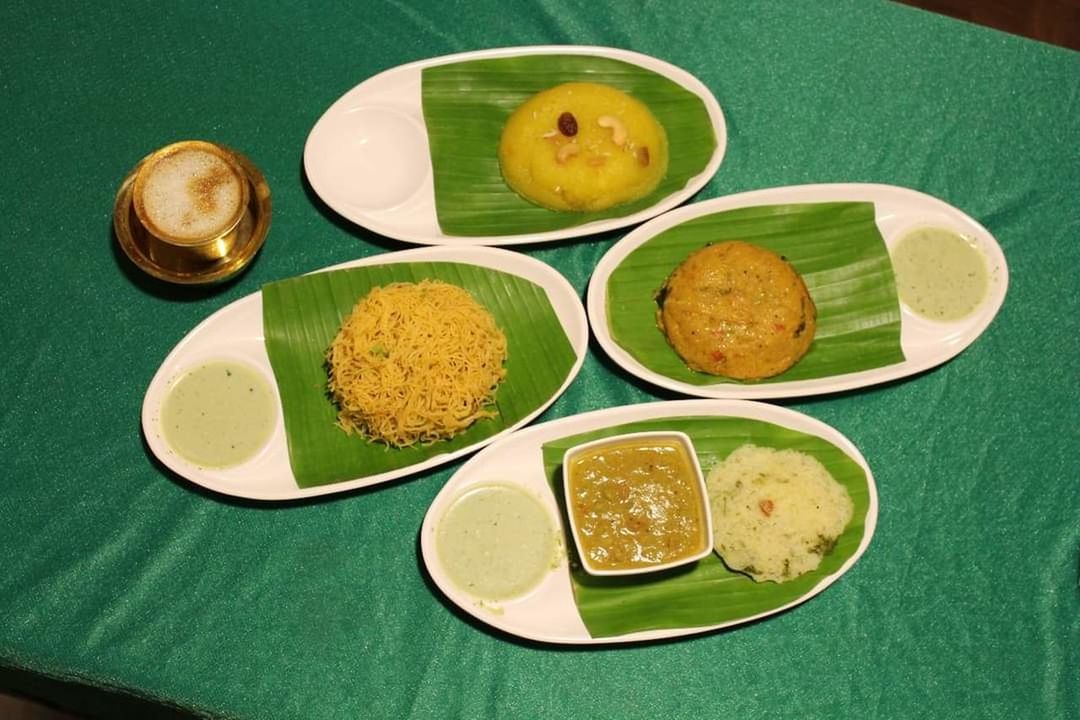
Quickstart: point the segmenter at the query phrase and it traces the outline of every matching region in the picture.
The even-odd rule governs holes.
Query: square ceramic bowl
[[[591,575],[616,576],[655,572],[698,561],[713,550],[712,520],[703,474],[691,441],[684,432],[657,431],[625,434],[587,442],[568,449],[564,454],[562,467],[564,496],[573,540],[583,568]]]

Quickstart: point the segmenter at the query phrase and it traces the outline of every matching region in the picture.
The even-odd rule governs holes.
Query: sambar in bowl
[[[582,567],[592,576],[623,575],[658,571],[697,561],[711,553],[713,545],[712,519],[702,472],[690,438],[685,433],[660,431],[626,434],[588,442],[568,449],[563,458],[563,486],[571,532]]]

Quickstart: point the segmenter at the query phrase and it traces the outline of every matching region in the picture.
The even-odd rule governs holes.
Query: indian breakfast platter
[[[698,634],[759,619],[785,610],[825,590],[853,566],[871,542],[878,514],[877,491],[869,465],[853,444],[835,429],[794,410],[749,401],[701,399],[659,402],[599,410],[536,425],[498,440],[465,462],[432,502],[421,528],[421,554],[431,579],[448,599],[478,621],[511,635],[559,645],[626,643]],[[690,463],[679,447],[685,441],[692,450]]]
[[[590,281],[586,302],[592,329],[601,347],[624,371],[658,386],[699,397],[750,399],[801,397],[861,388],[912,375],[948,361],[975,341],[997,315],[1007,293],[1008,271],[1003,251],[989,231],[962,211],[936,198],[906,188],[869,184],[825,184],[756,190],[693,204],[660,216],[628,233],[601,258]]]
[[[169,471],[217,493],[260,500],[290,500],[364,488],[419,473],[471,454],[432,501],[419,531],[422,562],[442,595],[477,621],[514,636],[552,644],[620,644],[705,633],[774,615],[816,596],[852,568],[873,538],[879,507],[873,473],[858,449],[836,429],[796,411],[751,400],[808,396],[857,389],[903,378],[946,362],[972,344],[993,320],[1007,295],[1008,269],[1001,248],[986,228],[947,202],[906,188],[867,184],[804,185],[744,192],[679,208],[715,175],[727,150],[726,120],[714,95],[694,75],[658,59],[621,49],[581,46],[536,46],[483,50],[418,61],[382,72],[345,93],[315,122],[304,148],[305,174],[319,197],[344,218],[381,235],[432,247],[372,256],[267,284],[207,317],[168,353],[145,392],[141,420],[148,448]],[[187,141],[169,146],[136,167],[118,196],[118,227],[199,274],[160,276],[175,282],[211,281],[216,267],[251,244],[244,221],[252,190],[231,150]],[[627,373],[657,386],[702,398],[600,409],[527,427],[570,386],[588,352],[590,325],[602,349]],[[557,270],[527,255],[484,246],[551,242],[634,226],[602,256],[591,277],[585,302]],[[220,196],[229,201],[189,233],[189,208]],[[142,205],[155,198],[176,222],[164,228]],[[269,225],[269,189],[263,189],[262,231]]]
[[[334,102],[312,128],[304,149],[304,170],[315,192],[339,215],[381,235],[419,244],[454,245],[504,245],[556,241],[635,225],[680,205],[703,187],[718,170],[726,151],[727,133],[723,112],[709,88],[688,72],[654,57],[616,48],[581,46],[528,46],[475,51],[413,62],[370,77]]]
[[[585,313],[575,289],[553,268],[528,256],[490,247],[418,249],[372,256],[270,284],[209,316],[176,345],[159,367],[144,396],[141,427],[152,453],[171,471],[214,492],[260,500],[288,500],[362,488],[414,474],[458,458],[511,433],[536,417],[569,386],[584,362],[589,336]],[[410,371],[402,368],[418,356],[429,360]]]

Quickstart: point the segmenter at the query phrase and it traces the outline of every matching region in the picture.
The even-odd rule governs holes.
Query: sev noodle
[[[490,407],[495,391],[505,376],[506,339],[489,312],[462,288],[440,281],[424,280],[419,283],[396,283],[374,288],[354,306],[328,350],[329,390],[339,409],[338,424],[347,434],[355,433],[396,448],[452,438],[480,419],[497,415]]]

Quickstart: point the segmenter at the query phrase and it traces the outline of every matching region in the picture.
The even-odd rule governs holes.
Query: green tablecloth
[[[85,704],[86,688],[105,688],[202,713],[240,718],[465,717],[1075,717],[1080,707],[1080,466],[1077,462],[1080,326],[1080,54],[886,3],[542,2],[205,4],[199,3],[5,4],[0,11],[0,215],[4,223],[0,302],[0,686],[49,693],[60,703]],[[551,43],[610,44],[658,56],[697,75],[722,103],[731,132],[727,159],[697,199],[770,186],[845,181],[893,183],[939,196],[980,220],[1000,240],[1010,264],[1011,286],[1001,314],[973,346],[945,366],[885,387],[787,404],[835,426],[859,446],[875,472],[881,500],[878,534],[861,562],[826,593],[780,616],[729,631],[655,645],[569,650],[517,642],[470,623],[425,580],[416,537],[424,511],[457,465],[357,494],[289,505],[249,505],[199,491],[154,462],[140,434],[138,410],[149,380],[168,351],[204,316],[272,280],[403,246],[342,221],[305,184],[300,157],[307,132],[330,103],[362,79],[407,61],[485,47]],[[206,291],[163,286],[134,270],[117,248],[110,228],[113,196],[128,169],[150,149],[189,136],[219,141],[243,151],[264,171],[274,193],[273,228],[260,258],[236,281]],[[594,346],[578,379],[542,419],[667,396],[627,379]],[[593,265],[622,232],[596,238],[526,248],[584,291]]]

